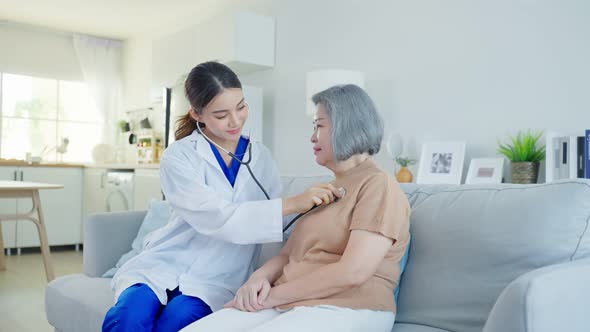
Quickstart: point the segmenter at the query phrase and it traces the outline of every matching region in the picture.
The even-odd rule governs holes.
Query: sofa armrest
[[[107,213],[96,214],[89,216],[85,222],[83,259],[84,273],[90,277],[99,277],[115,265],[119,258],[125,253],[131,250],[131,245],[137,234],[143,220],[147,212],[145,211],[133,211],[129,212]]]
[[[590,306],[590,259],[585,259],[545,267],[526,273],[508,285],[500,295],[492,309],[482,332],[503,332],[508,331],[537,332],[562,331],[575,332],[588,331],[590,324],[590,316],[587,311]]]

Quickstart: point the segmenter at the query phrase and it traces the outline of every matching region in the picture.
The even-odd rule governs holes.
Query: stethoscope
[[[238,158],[238,156],[222,147],[209,138],[201,129],[198,121],[196,121],[196,126],[198,131],[207,141],[215,146],[230,156],[235,160],[241,164],[246,166],[251,176],[255,182],[262,191],[267,199],[270,200],[270,197],[264,188],[260,183],[253,173],[250,167],[251,157],[251,141],[249,141],[247,149],[248,153],[248,160],[244,161]],[[323,205],[314,205],[313,207],[306,211],[295,216],[283,229],[283,233],[287,231],[298,219],[305,215],[309,213],[320,206],[325,206]],[[336,197],[333,202],[334,203],[338,201],[345,196],[346,192],[345,188],[341,188],[342,195],[340,198]]]
[[[283,233],[290,228],[291,225],[301,217],[309,213],[315,209],[321,206],[326,206],[324,205],[314,205],[312,208],[306,211],[295,216],[283,229]],[[345,188],[340,188],[341,196],[340,198],[336,197],[332,203],[336,203],[337,202],[346,195],[346,191]]]
[[[262,191],[267,199],[270,200],[270,197],[266,191],[255,176],[252,171],[249,164],[250,164],[252,156],[251,147],[252,143],[249,140],[247,148],[248,154],[248,160],[244,161],[239,158],[233,153],[225,149],[216,143],[212,140],[206,135],[204,133],[201,129],[198,121],[196,121],[197,129],[200,134],[210,143],[214,145],[221,150],[230,156],[236,161],[245,166],[254,180],[255,182]]]

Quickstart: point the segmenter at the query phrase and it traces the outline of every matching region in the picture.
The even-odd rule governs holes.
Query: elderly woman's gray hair
[[[368,153],[370,156],[378,153],[380,149],[384,131],[383,121],[376,108],[372,100],[362,88],[352,84],[342,85],[334,86],[318,93],[313,96],[312,100],[316,105],[320,104],[324,106],[332,125],[332,141],[335,160],[340,161],[345,160],[356,154]]]

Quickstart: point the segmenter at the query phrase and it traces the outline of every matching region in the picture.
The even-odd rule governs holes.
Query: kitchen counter
[[[84,164],[83,167],[88,168],[98,168],[119,169],[159,169],[159,164],[137,164],[117,163],[106,163],[102,164]]]
[[[29,167],[55,167],[66,168],[70,167],[73,168],[81,168],[86,167],[82,164],[78,163],[48,163],[44,162],[40,163],[30,163],[23,160],[9,159],[0,159],[0,166],[6,166]]]
[[[70,168],[96,168],[119,169],[159,169],[159,164],[138,164],[116,163],[103,163],[99,164],[91,163],[56,163],[49,162],[35,163],[30,163],[23,160],[9,159],[11,160],[4,159],[0,159],[0,166],[32,167],[47,167]]]

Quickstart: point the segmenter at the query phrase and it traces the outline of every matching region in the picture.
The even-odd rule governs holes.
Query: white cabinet
[[[135,169],[134,198],[134,209],[139,210],[145,210],[148,208],[150,200],[153,199],[161,200],[162,198],[160,183],[159,169]]]
[[[40,199],[47,231],[49,245],[63,245],[78,244],[82,242],[81,224],[82,220],[82,168],[36,167],[22,167],[23,181],[61,184],[65,188],[56,190],[40,190]],[[17,247],[39,247],[39,239],[36,227],[32,222],[24,220],[17,223]],[[24,212],[30,211],[32,207],[32,200],[18,199],[18,210]]]
[[[250,11],[238,10],[226,14],[199,25],[193,40],[197,44],[195,58],[197,63],[213,59],[217,59],[227,65],[239,74],[267,69],[274,67],[275,33],[275,19],[271,17],[260,15]]]
[[[170,87],[176,85],[183,75],[187,74],[196,65],[204,61],[217,60],[227,65],[237,73],[242,74],[272,68],[275,62],[275,18],[261,15],[249,11],[237,10],[213,18],[209,20],[169,35],[153,40],[152,47],[152,90],[158,91],[165,86]]]
[[[64,189],[50,190],[40,190],[41,205],[48,235],[49,245],[65,245],[81,243],[82,191],[82,168],[36,167],[0,167],[0,179],[60,184],[64,185]],[[4,243],[6,248],[13,248],[38,247],[40,242],[35,224],[28,220],[20,220],[18,221],[2,221]],[[32,201],[28,199],[1,199],[0,204],[0,213],[13,213],[17,211],[21,213],[28,213],[32,207]]]
[[[106,177],[107,169],[99,168],[87,168],[84,170],[83,191],[83,219],[85,220],[90,214],[106,212],[106,201],[108,193],[106,186]]]
[[[16,220],[7,220],[0,222],[0,226],[2,229],[3,241],[5,248],[16,248]],[[15,214],[17,207],[17,199],[0,199],[0,214]],[[4,166],[0,168],[0,180],[14,180],[18,179],[18,173],[19,171],[17,167],[10,167]]]

